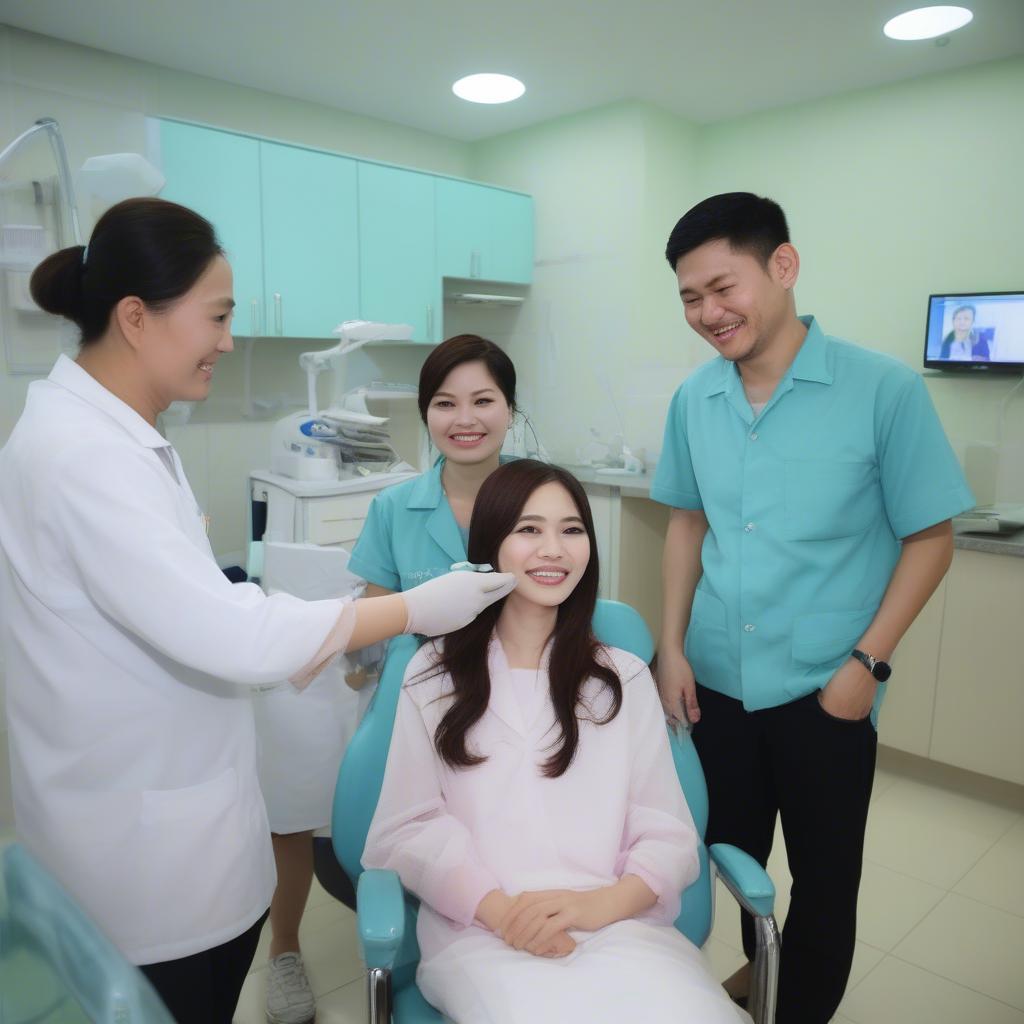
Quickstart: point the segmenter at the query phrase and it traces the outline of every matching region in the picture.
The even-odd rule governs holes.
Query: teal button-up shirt
[[[349,571],[376,585],[395,591],[403,591],[449,571],[452,564],[467,560],[466,546],[442,485],[440,474],[445,460],[441,459],[429,470],[420,476],[382,490],[373,499],[364,525],[350,557]]]
[[[416,478],[388,487],[377,494],[371,504],[366,521],[353,549],[348,566],[349,571],[371,583],[393,591],[404,591],[437,576],[446,574],[454,563],[467,560],[468,532],[459,527],[443,489],[441,474],[445,460],[442,456],[431,469]],[[501,463],[513,461],[511,457],[501,456]]]
[[[973,507],[974,501],[920,376],[896,360],[823,334],[813,317],[806,317],[807,335],[796,357],[760,415],[754,416],[735,365],[720,357],[699,368],[678,389],[672,400],[650,497],[675,508],[703,510],[710,526],[702,547],[703,573],[695,593],[684,649],[699,682],[756,710],[788,703],[826,685],[872,622],[900,555],[901,539]],[[874,709],[875,721],[885,688],[880,685]]]

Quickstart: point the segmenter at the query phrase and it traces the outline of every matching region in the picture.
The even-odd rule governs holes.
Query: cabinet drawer
[[[309,542],[322,545],[354,542],[358,537],[367,516],[374,493],[362,493],[354,495],[323,499],[308,500],[307,511],[306,536]]]
[[[365,518],[360,519],[331,519],[320,522],[311,522],[307,534],[310,543],[321,545],[351,544],[356,541],[365,522]]]

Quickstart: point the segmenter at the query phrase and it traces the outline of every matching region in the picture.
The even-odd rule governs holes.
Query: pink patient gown
[[[575,759],[564,776],[549,780],[538,769],[559,737],[548,692],[547,670],[510,670],[496,635],[489,649],[491,697],[487,712],[467,736],[467,747],[489,759],[475,768],[452,770],[439,761],[432,740],[452,687],[449,676],[416,677],[433,662],[434,652],[429,643],[411,660],[401,695],[380,800],[366,841],[364,867],[393,869],[422,902],[417,931],[422,957],[416,979],[425,997],[455,1024],[564,1024],[568,1021],[615,1024],[634,1019],[650,1024],[730,1024],[748,1020],[714,980],[700,951],[672,927],[684,887],[698,875],[696,830],[675,776],[656,687],[646,666],[632,654],[611,647],[605,651],[623,683],[623,706],[614,721],[602,726],[583,720]],[[577,950],[567,958],[549,959],[514,950],[473,919],[482,896],[497,887],[508,893],[557,888],[584,890],[612,884],[625,874],[637,874],[659,898],[647,913],[591,933],[573,932]],[[609,707],[609,693],[599,680],[591,680],[583,693],[599,719]]]

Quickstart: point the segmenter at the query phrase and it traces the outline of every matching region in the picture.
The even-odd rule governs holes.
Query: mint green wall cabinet
[[[481,256],[480,277],[490,280],[527,284],[532,283],[534,262],[534,209],[532,197],[498,189],[488,189],[489,195],[486,203],[489,243]]]
[[[431,343],[440,341],[442,291],[435,250],[435,211],[434,178],[427,174],[361,161],[358,168],[360,265],[360,309],[363,318],[393,323],[407,323],[413,325],[413,341]]]
[[[236,308],[233,329],[237,335],[331,338],[333,329],[343,320],[359,318],[357,174],[353,159],[175,122],[160,122],[161,158],[167,184],[161,195],[194,209],[212,221],[233,268]]]
[[[529,284],[533,273],[533,198],[488,186],[178,122],[159,120],[160,157],[167,182],[162,196],[195,209],[211,221],[233,267],[236,308],[233,329],[237,335],[329,338],[340,321],[359,318],[411,324],[415,342],[436,343],[442,339],[443,277]]]
[[[260,142],[262,188],[265,334],[301,338],[328,338],[341,321],[361,317],[359,297],[359,246],[357,200],[357,163],[352,159],[280,144]]]
[[[263,303],[263,269],[259,153],[260,142],[251,138],[164,120],[160,125],[160,139],[163,170],[167,183],[160,196],[195,210],[211,221],[232,266],[236,307],[233,330],[240,335],[260,333],[259,324]]]
[[[442,276],[526,284],[533,280],[533,204],[532,197],[482,185],[438,177],[436,181],[437,237],[438,264]]]

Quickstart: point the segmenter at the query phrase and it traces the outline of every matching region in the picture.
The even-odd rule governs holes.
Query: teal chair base
[[[0,850],[0,1021],[4,1024],[87,1024],[175,1024],[144,975],[118,952],[53,878],[18,843]]]
[[[420,953],[416,939],[417,900],[404,891],[395,871],[363,870],[360,861],[366,837],[379,796],[405,668],[418,647],[411,636],[392,640],[373,702],[347,749],[339,774],[332,819],[332,840],[337,858],[351,878],[357,881],[357,919],[362,955],[368,971],[369,1024],[441,1024],[443,1017],[423,997],[414,980]],[[763,867],[741,849],[720,843],[708,848],[699,844],[700,876],[684,893],[681,912],[674,926],[699,948],[706,942],[712,926],[714,876],[720,877],[737,902],[755,917],[757,945],[749,1010],[756,1024],[774,1023],[780,945],[778,929],[773,915],[775,888]],[[600,600],[593,619],[594,632],[602,642],[628,650],[650,663],[655,648],[644,620],[635,610],[619,602]],[[674,764],[699,836],[705,836],[708,810],[707,790],[697,752],[687,731],[670,729],[669,738]]]

